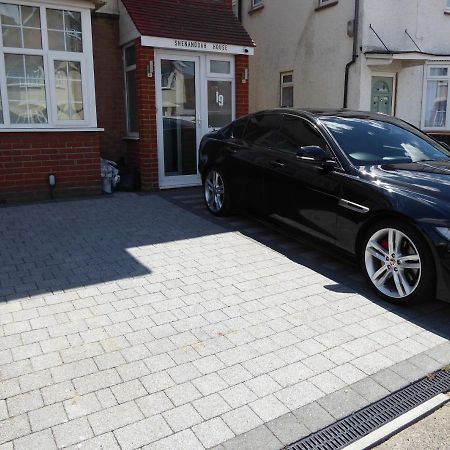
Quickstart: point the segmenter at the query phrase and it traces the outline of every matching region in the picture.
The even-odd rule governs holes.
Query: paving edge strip
[[[439,402],[444,400],[448,401],[449,397],[443,394],[450,391],[450,371],[446,368],[433,373],[340,420],[284,448],[288,450],[318,450],[363,449],[373,446],[376,442],[370,443],[370,439],[374,439],[380,432],[378,440],[385,440],[389,435],[383,436],[380,430],[384,429],[386,434],[390,429],[391,435],[408,424],[403,423],[409,419],[409,423],[439,407]],[[364,445],[364,438],[368,438],[368,443]]]
[[[347,450],[361,450],[371,448],[383,442],[404,429],[435,411],[450,401],[450,397],[448,395],[441,393],[404,414],[381,427],[357,441],[344,448]]]

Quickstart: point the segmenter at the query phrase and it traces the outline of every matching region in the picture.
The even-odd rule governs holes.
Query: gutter
[[[343,107],[346,108],[348,107],[348,98],[349,78],[349,74],[351,66],[355,63],[358,57],[358,48],[359,26],[359,20],[360,0],[355,0],[355,6],[353,32],[353,48],[352,59],[346,64],[345,71],[344,96]]]

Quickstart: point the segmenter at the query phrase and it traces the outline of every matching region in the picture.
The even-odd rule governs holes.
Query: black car
[[[306,111],[279,109],[256,113],[237,120],[224,128],[206,135],[200,145],[199,167],[203,182],[205,202],[210,212],[216,215],[223,215],[240,208],[268,216],[296,229],[332,244],[358,257],[370,284],[383,298],[397,304],[436,298],[450,302],[450,151],[448,145],[438,142],[414,127],[402,121],[385,115],[351,111]]]

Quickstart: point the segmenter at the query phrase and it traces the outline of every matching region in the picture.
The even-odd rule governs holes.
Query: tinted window
[[[239,139],[243,138],[247,123],[248,119],[246,117],[245,119],[241,119],[236,121],[232,124],[231,131],[231,137]]]
[[[427,136],[405,123],[401,126],[382,121],[356,118],[326,117],[321,120],[332,134],[343,150],[354,164],[360,166],[393,163],[406,163],[430,160],[450,160],[450,153]]]
[[[309,146],[318,146],[324,149],[327,149],[327,144],[316,127],[305,120],[298,117],[285,115],[283,119],[278,145],[277,144],[278,149],[295,153],[302,147]]]
[[[245,140],[251,143],[262,146],[271,147],[276,144],[280,126],[281,124],[281,116],[273,114],[260,114],[249,118],[245,134]]]

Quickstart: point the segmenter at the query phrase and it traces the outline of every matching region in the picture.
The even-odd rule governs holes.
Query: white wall
[[[244,25],[256,43],[255,55],[250,58],[250,109],[255,110],[279,106],[280,88],[280,72],[294,70],[294,107],[343,107],[344,72],[346,63],[351,59],[352,49],[352,39],[347,36],[347,22],[353,18],[354,4],[353,0],[342,0],[335,6],[315,12],[318,0],[265,0],[263,9],[247,14],[252,0],[244,0],[242,15]]]

